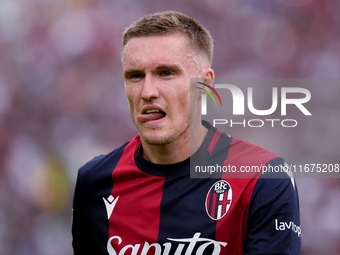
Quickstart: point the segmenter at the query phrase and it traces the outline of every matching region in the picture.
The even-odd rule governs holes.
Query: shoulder
[[[277,159],[281,162],[285,161],[277,154],[245,141],[236,138],[232,138],[229,148],[228,147],[227,160],[223,163],[236,169],[231,175],[238,178],[258,178],[264,167],[268,164],[273,160]]]
[[[268,162],[273,159],[280,157],[277,154],[268,150],[240,139],[237,138],[233,138],[230,147],[230,149],[233,154],[234,155],[238,155],[244,157],[248,160],[255,160],[266,161]]]
[[[92,181],[105,174],[111,174],[113,170],[121,159],[122,156],[125,151],[129,150],[130,153],[133,154],[135,153],[134,149],[138,147],[140,142],[139,136],[136,136],[135,138],[125,143],[121,146],[115,149],[109,153],[104,155],[100,155],[95,157],[86,163],[79,169],[77,178],[79,182],[85,182]]]
[[[242,169],[254,172],[258,172],[255,179],[255,185],[252,196],[252,202],[255,198],[264,201],[263,198],[276,200],[278,197],[289,200],[291,196],[297,194],[295,181],[291,170],[286,160],[277,154],[265,149],[247,142],[239,139],[234,139],[231,145],[231,156],[238,157],[244,168]]]

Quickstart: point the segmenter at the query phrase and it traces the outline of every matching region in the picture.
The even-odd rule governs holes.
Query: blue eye
[[[162,74],[164,76],[169,76],[173,74],[169,71],[163,71]]]

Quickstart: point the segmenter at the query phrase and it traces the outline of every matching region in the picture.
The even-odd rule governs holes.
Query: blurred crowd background
[[[169,1],[143,0],[0,0],[0,255],[51,255],[72,254],[71,241],[71,226],[73,193],[77,172],[80,166],[98,154],[107,153],[137,134],[129,115],[128,106],[125,96],[120,54],[122,32],[133,21],[146,14],[166,10],[179,10],[195,18],[211,32],[215,42],[215,51],[213,68],[217,77],[260,78],[270,77],[275,78],[339,78],[340,68],[340,4],[338,0],[227,0],[175,0]],[[331,255],[340,254],[340,179],[298,179],[302,223],[303,255]],[[339,163],[339,131],[339,87],[326,88],[321,84],[312,89],[319,99],[310,102],[310,107],[316,112],[324,108],[323,114],[317,114],[297,132],[292,131],[289,140],[293,144],[284,157],[289,161],[297,160],[294,156],[310,159],[311,152],[316,152],[328,163]],[[281,138],[284,145],[287,138]],[[260,138],[266,140],[264,134]]]

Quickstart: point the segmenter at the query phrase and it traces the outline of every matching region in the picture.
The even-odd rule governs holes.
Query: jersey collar
[[[161,165],[163,164],[155,164],[143,158],[142,153],[143,148],[141,142],[137,150],[134,158],[137,166],[140,170],[151,175],[162,177],[173,177],[186,175],[190,175],[190,160],[197,162],[203,160],[209,156],[213,148],[216,143],[219,136],[218,133],[221,134],[219,130],[213,127],[210,123],[206,121],[202,121],[202,125],[209,129],[208,130],[207,134],[203,142],[198,150],[189,158],[183,161],[173,164]]]

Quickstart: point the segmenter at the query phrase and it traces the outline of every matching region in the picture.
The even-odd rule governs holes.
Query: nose
[[[155,77],[154,77],[150,74],[146,74],[144,80],[143,88],[141,96],[144,100],[149,101],[154,98],[160,97],[159,96],[159,92]]]

